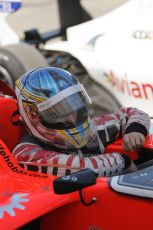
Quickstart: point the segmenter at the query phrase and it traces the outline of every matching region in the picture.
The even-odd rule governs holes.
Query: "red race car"
[[[15,160],[11,153],[12,150],[21,136],[25,134],[25,128],[20,125],[12,114],[16,115],[17,106],[13,91],[0,81],[0,89],[1,93],[0,102],[0,190],[0,229],[33,229],[74,230],[123,230],[136,229],[143,230],[152,228],[153,224],[152,211],[153,213],[153,166],[152,162],[153,148],[153,137],[151,134],[146,137],[146,141],[143,149],[139,152],[124,152],[121,147],[121,139],[107,147],[106,152],[120,152],[128,155],[139,164],[137,171],[118,176],[97,178],[92,170],[87,169],[62,177],[57,177],[32,171],[24,170]],[[147,162],[142,167],[143,159]]]

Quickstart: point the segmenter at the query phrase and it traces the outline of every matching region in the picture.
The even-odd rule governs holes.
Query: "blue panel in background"
[[[10,1],[0,1],[0,14],[2,12],[7,13],[11,13],[16,11],[21,8],[22,4],[22,2],[20,1],[12,1],[14,2]]]

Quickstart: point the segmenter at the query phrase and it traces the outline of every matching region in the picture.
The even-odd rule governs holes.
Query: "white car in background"
[[[65,40],[54,42],[51,40],[45,44],[50,38],[55,37],[62,34],[54,32],[41,35],[37,30],[33,30],[25,32],[25,42],[31,44],[36,45],[37,50],[41,51],[41,56],[38,51],[37,54],[41,61],[36,63],[36,65],[52,65],[64,68],[77,75],[78,79],[83,83],[94,103],[95,108],[98,112],[102,109],[106,108],[106,112],[114,111],[119,105],[137,107],[145,111],[151,116],[153,116],[153,66],[152,62],[153,58],[153,0],[130,0],[113,11],[102,16],[77,25],[65,28]],[[24,50],[25,45],[27,48],[25,58],[23,58],[23,63],[27,57],[32,57],[31,52],[35,53],[34,47],[23,44],[16,40],[16,45],[10,47],[18,46]],[[10,46],[2,46],[0,49],[0,57],[3,55],[2,50]],[[19,52],[21,56],[26,52]],[[28,65],[27,69],[32,66]],[[18,58],[21,60],[22,56]]]

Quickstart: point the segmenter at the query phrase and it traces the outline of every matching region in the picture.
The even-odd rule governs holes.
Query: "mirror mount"
[[[83,197],[82,190],[79,190],[79,194],[81,203],[85,206],[89,206],[95,203],[96,201],[97,203],[97,199],[94,197],[88,202],[85,201]]]

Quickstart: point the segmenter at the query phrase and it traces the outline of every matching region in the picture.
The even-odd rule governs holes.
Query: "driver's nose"
[[[67,114],[67,118],[65,122],[64,121],[65,125],[74,125],[74,127],[76,123],[76,119],[77,117],[76,112],[75,112],[73,113],[72,113],[68,115]]]

